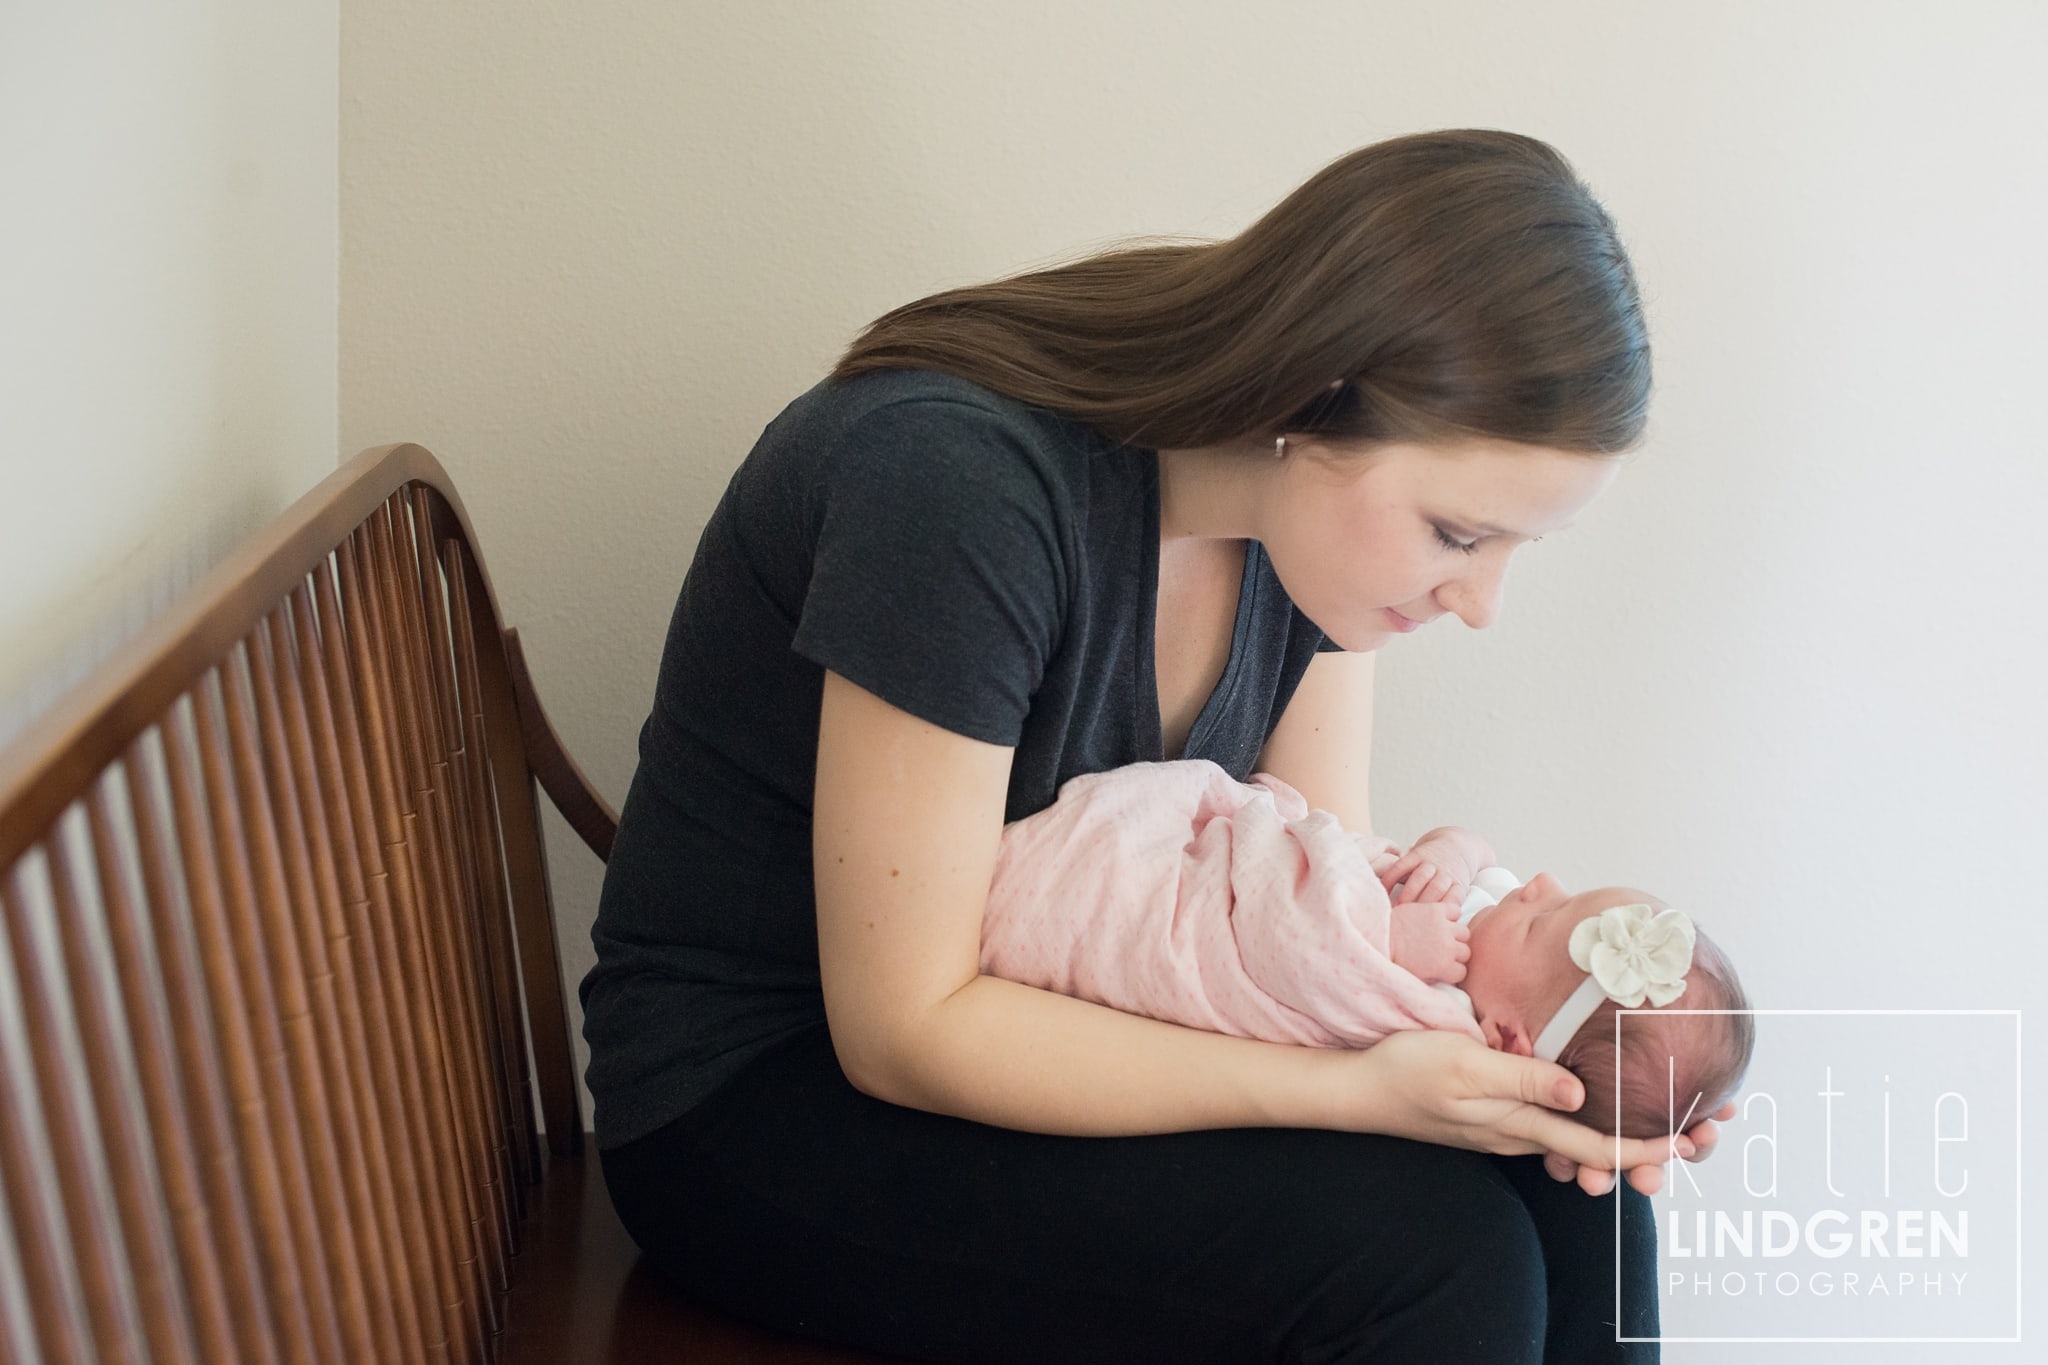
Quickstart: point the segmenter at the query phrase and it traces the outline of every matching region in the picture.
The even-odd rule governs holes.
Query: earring
[[[1287,451],[1287,438],[1283,435],[1276,438],[1274,448],[1274,458],[1279,459],[1285,458]]]

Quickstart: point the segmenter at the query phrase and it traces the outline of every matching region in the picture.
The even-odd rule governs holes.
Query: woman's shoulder
[[[1083,523],[1110,498],[1121,504],[1135,496],[1149,463],[1066,418],[1024,404],[955,375],[895,369],[844,380],[826,379],[792,403],[768,426],[747,461],[738,481],[778,503],[799,507],[805,523],[816,524],[832,501],[881,502],[902,518],[1024,516],[1042,529]]]
[[[888,433],[906,429],[948,433],[956,440],[979,439],[1055,456],[1096,454],[1117,444],[1091,428],[1052,410],[1030,405],[957,375],[929,370],[901,369],[871,372],[849,379],[826,378],[788,407],[777,424],[794,421],[815,434]]]
[[[1032,410],[1013,399],[960,376],[940,371],[917,369],[891,369],[866,373],[849,379],[826,378],[812,392],[829,394],[831,400],[857,410],[866,411],[901,404],[957,404],[1006,417],[1025,415]]]

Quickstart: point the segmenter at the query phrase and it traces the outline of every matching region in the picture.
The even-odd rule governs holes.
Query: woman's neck
[[[1278,461],[1262,461],[1241,442],[1226,445],[1158,451],[1161,543],[1193,538],[1212,539],[1258,539],[1259,511],[1268,481],[1278,472]]]

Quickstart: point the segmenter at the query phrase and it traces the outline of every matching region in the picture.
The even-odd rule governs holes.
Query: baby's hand
[[[1411,902],[1392,907],[1389,932],[1389,954],[1394,962],[1426,983],[1458,983],[1464,979],[1470,954],[1468,929],[1459,922],[1459,907],[1454,904]]]
[[[1430,831],[1380,874],[1383,886],[1392,894],[1398,886],[1397,902],[1449,902],[1461,905],[1468,886],[1479,871],[1493,862],[1492,848],[1473,832],[1455,827],[1445,827]]]

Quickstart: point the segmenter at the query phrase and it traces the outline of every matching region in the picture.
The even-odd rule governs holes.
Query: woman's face
[[[1619,465],[1615,459],[1476,438],[1450,444],[1390,444],[1344,459],[1342,447],[1290,442],[1295,452],[1279,467],[1260,516],[1262,541],[1282,584],[1295,604],[1344,651],[1367,652],[1448,612],[1476,630],[1494,620],[1509,559],[1518,547],[1566,525],[1612,481]]]

